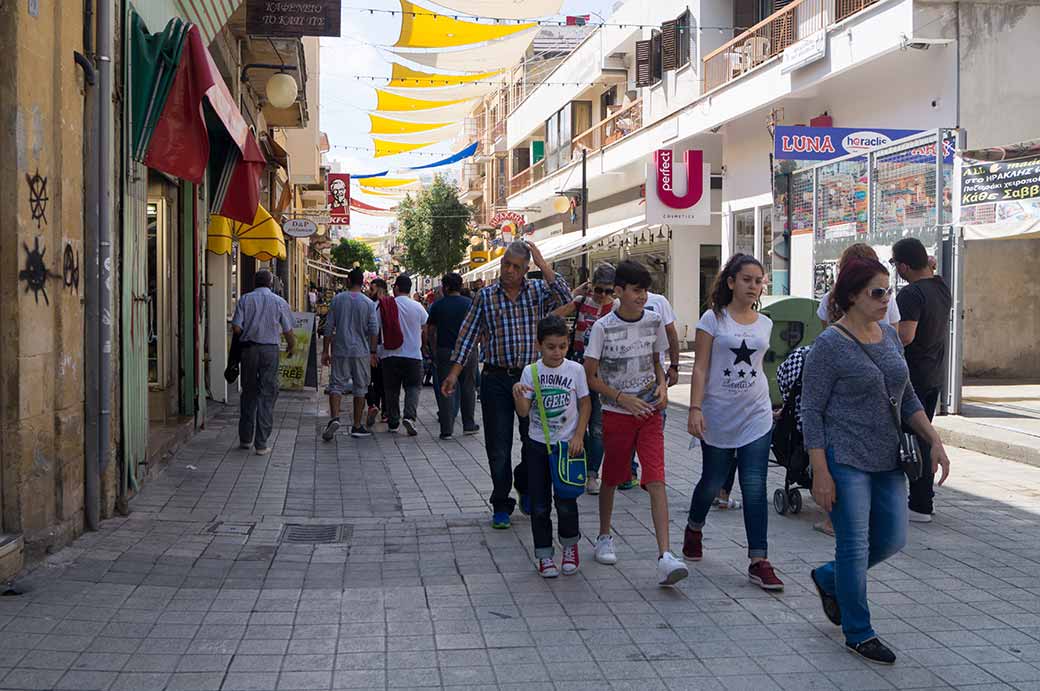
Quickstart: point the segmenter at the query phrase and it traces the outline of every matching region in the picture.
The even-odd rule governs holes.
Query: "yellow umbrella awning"
[[[376,110],[381,111],[405,111],[437,109],[466,102],[473,99],[433,100],[427,100],[407,97],[384,91],[376,88],[377,101]]]
[[[441,14],[437,14],[430,10],[405,0],[400,0],[402,19],[399,38],[393,46],[415,48],[439,48],[463,46],[469,44],[490,41],[514,34],[534,27],[538,23],[504,24],[492,24],[463,21]]]
[[[408,193],[403,191],[386,191],[374,189],[362,186],[361,191],[365,194],[376,196],[385,197],[402,198]]]
[[[404,187],[405,186],[413,185],[420,180],[417,178],[397,178],[376,177],[372,178],[366,178],[356,179],[359,184],[363,187],[384,188]]]
[[[370,133],[375,134],[406,134],[427,132],[450,126],[451,123],[425,123],[397,120],[369,113],[370,123]]]
[[[373,157],[377,158],[409,152],[428,146],[437,142],[407,143],[392,142],[380,139],[373,138],[375,152]]]
[[[238,222],[216,214],[211,214],[207,237],[207,250],[216,254],[230,254],[232,249],[232,241],[237,239],[241,253],[263,261],[269,261],[275,258],[283,259],[287,257],[285,241],[281,227],[263,206],[259,205],[252,224]]]
[[[393,87],[418,88],[423,87],[440,87],[465,84],[475,82],[489,81],[502,74],[505,70],[500,70],[468,75],[456,75],[424,72],[407,67],[395,61],[392,65],[391,79],[388,86]]]

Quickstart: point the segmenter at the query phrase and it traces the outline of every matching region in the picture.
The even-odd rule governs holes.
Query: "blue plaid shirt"
[[[568,303],[572,300],[570,289],[563,277],[558,274],[553,282],[536,279],[525,279],[515,301],[510,300],[499,282],[480,290],[461,325],[458,338],[451,358],[454,363],[464,364],[475,346],[483,337],[482,362],[495,366],[509,368],[522,368],[536,359],[536,338],[538,322],[558,307]]]

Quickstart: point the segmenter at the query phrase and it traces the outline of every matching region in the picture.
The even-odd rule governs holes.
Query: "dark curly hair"
[[[764,276],[765,271],[761,262],[751,255],[740,253],[736,253],[730,258],[717,276],[711,290],[709,298],[709,306],[717,315],[721,316],[722,310],[733,301],[733,292],[728,283],[728,279],[736,277],[745,266],[750,265],[758,266]]]

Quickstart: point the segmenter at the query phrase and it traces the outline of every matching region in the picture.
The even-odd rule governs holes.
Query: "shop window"
[[[146,238],[147,256],[147,312],[148,316],[147,345],[148,379],[149,385],[155,388],[164,388],[167,384],[167,330],[171,324],[167,309],[168,291],[166,267],[170,265],[171,260],[168,241],[169,223],[167,205],[163,199],[148,201]]]
[[[740,253],[754,255],[755,247],[755,232],[754,209],[747,209],[732,213],[733,225],[733,254]]]

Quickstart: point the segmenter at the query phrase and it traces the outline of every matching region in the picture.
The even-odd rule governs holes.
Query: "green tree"
[[[464,259],[469,242],[469,225],[472,209],[459,200],[457,188],[437,176],[431,186],[414,196],[409,194],[398,206],[397,215],[400,226],[398,239],[404,250],[398,259],[407,271],[428,276],[437,276],[453,270]]]
[[[342,238],[339,243],[331,249],[331,257],[334,264],[348,272],[357,266],[366,271],[376,271],[376,263],[372,248],[363,241],[351,238]]]

